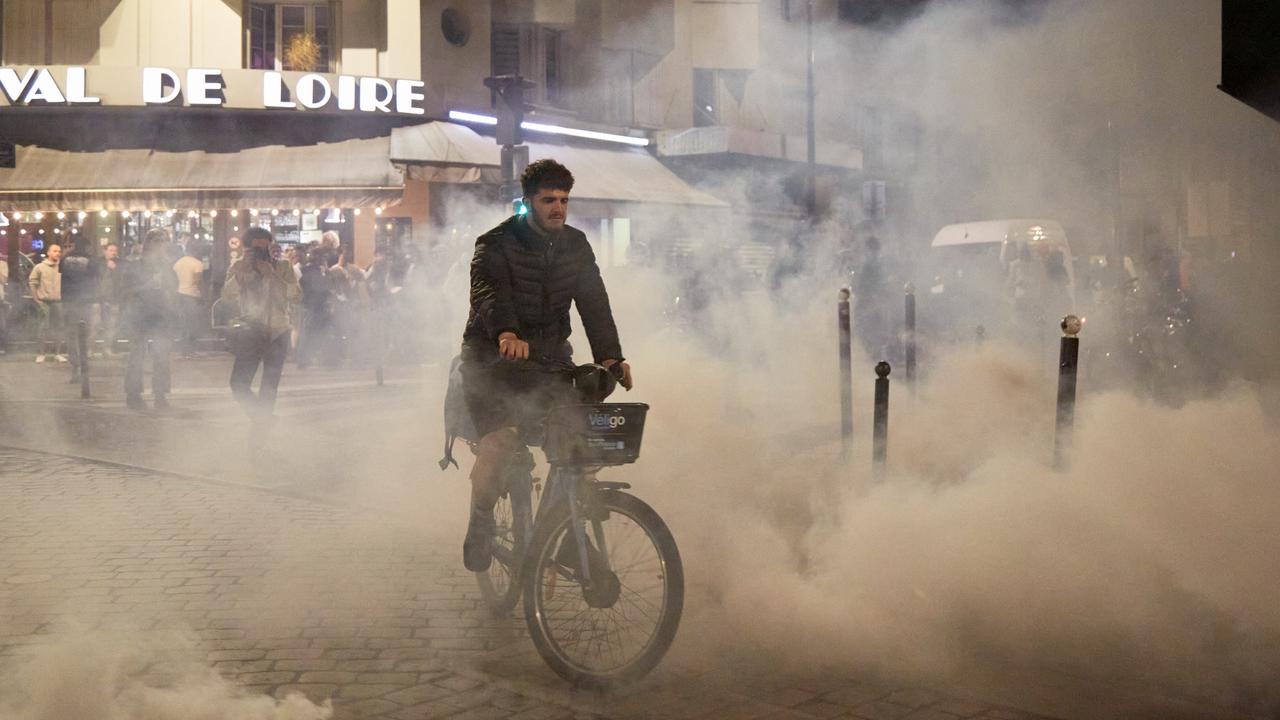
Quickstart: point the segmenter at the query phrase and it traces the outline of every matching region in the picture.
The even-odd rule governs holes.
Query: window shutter
[[[492,29],[491,42],[491,53],[492,75],[520,74],[520,27],[513,25],[494,25]]]

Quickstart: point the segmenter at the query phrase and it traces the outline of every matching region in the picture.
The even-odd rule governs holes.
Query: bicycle
[[[494,614],[509,614],[523,598],[525,622],[538,653],[558,675],[578,686],[602,689],[640,679],[656,666],[673,642],[683,609],[684,579],[680,554],[668,526],[650,506],[628,492],[628,483],[599,481],[595,475],[601,468],[632,463],[638,458],[647,405],[642,403],[604,403],[617,380],[599,364],[578,366],[562,361],[525,361],[528,368],[565,375],[571,378],[581,404],[553,407],[539,427],[522,436],[521,451],[505,472],[503,490],[495,512],[492,566],[476,575],[482,596]],[[545,492],[533,474],[534,458],[528,447],[541,444],[549,464]]]

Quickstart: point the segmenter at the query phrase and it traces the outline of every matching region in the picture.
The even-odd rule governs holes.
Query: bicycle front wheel
[[[576,535],[566,506],[542,524],[531,545],[527,577],[523,580],[526,622],[537,651],[555,672],[575,685],[602,688],[630,682],[644,676],[662,659],[674,638],[683,610],[684,582],[681,557],[667,525],[651,507],[633,496],[618,491],[599,492],[595,519],[580,518],[585,526],[590,584],[583,583]]]
[[[506,492],[499,500],[495,508],[495,530],[492,542],[493,561],[487,571],[475,573],[483,601],[494,615],[504,615],[511,612],[520,599],[519,571],[524,557],[531,520],[531,486],[529,477],[510,479]]]

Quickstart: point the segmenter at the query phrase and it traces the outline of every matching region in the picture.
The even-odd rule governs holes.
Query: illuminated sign
[[[425,83],[417,80],[341,75],[191,68],[179,71],[158,67],[142,67],[136,87],[121,95],[123,102],[106,103],[91,91],[87,68],[72,66],[63,68],[24,68],[0,67],[0,93],[10,106],[132,104],[201,107],[250,107],[307,110],[332,110],[368,113],[387,113],[425,115]],[[243,84],[252,80],[258,85],[255,99],[245,102],[247,88],[230,86],[227,73]],[[102,76],[116,68],[92,68]],[[118,75],[105,80],[118,87]],[[233,93],[238,97],[234,102],[227,100]]]

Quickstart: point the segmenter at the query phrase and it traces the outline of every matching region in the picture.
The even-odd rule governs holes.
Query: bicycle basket
[[[564,465],[607,466],[632,463],[638,458],[648,405],[641,403],[621,403],[617,404],[594,404],[563,406],[555,408],[547,415],[545,440],[543,446],[549,463]]]

